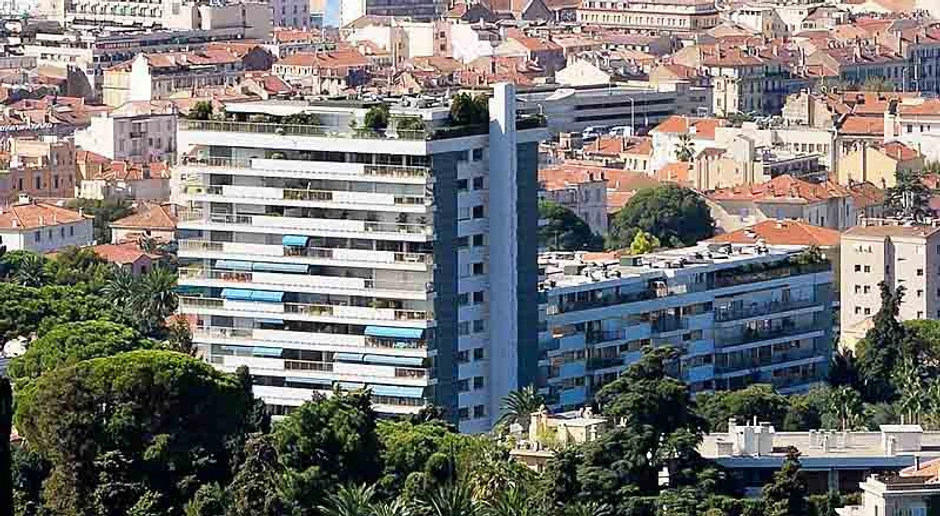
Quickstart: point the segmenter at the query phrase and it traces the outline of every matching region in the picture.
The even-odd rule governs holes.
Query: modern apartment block
[[[645,346],[673,346],[682,353],[674,374],[689,384],[693,392],[741,388],[752,383],[771,383],[783,393],[803,391],[826,378],[831,350],[832,273],[828,261],[807,261],[799,247],[769,247],[762,245],[702,244],[697,246],[617,259],[610,255],[544,255],[539,259],[543,274],[540,285],[541,313],[539,343],[538,386],[553,410],[581,407],[605,384],[617,378],[628,365],[639,359]]]
[[[180,165],[174,168],[175,202],[186,207],[179,212],[180,310],[194,325],[194,339],[206,360],[227,372],[249,365],[257,392],[276,414],[283,414],[318,392],[370,387],[378,413],[407,415],[429,404],[441,405],[464,432],[488,431],[504,394],[533,382],[537,331],[537,145],[547,134],[537,119],[516,118],[514,86],[502,84],[495,86],[488,126],[448,127],[448,107],[391,107],[391,127],[378,131],[362,127],[370,105],[347,102],[314,104],[280,101],[229,104],[225,121],[180,121]],[[299,114],[314,114],[318,125],[290,125],[244,121]],[[421,118],[424,130],[396,129],[403,117]]]
[[[881,307],[879,282],[885,281],[892,290],[902,286],[906,289],[899,310],[900,320],[921,319],[940,319],[940,226],[912,224],[890,219],[861,219],[858,225],[844,232],[841,239],[840,290],[842,294],[840,344],[851,347],[870,329],[872,319]]]

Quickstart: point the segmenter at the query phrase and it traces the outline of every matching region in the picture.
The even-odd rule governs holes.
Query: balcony
[[[766,330],[757,330],[750,328],[745,328],[741,335],[730,337],[723,337],[718,340],[722,348],[772,339],[793,336],[821,330],[818,324],[813,323],[809,324],[787,324],[777,328]]]
[[[373,266],[386,264],[417,265],[429,265],[433,263],[433,253],[411,253],[340,248],[299,247],[278,245],[229,242],[217,242],[195,239],[179,240],[179,251],[184,255],[188,252],[220,253],[220,258],[230,258],[234,255],[241,255],[249,259],[256,259],[263,257],[309,258],[311,263],[326,260],[335,261],[342,265],[360,263]],[[425,270],[426,266],[418,269]]]
[[[402,351],[411,355],[424,356],[427,345],[427,341],[423,339],[418,340],[396,341],[360,335],[325,333],[315,333],[285,330],[251,329],[200,325],[192,330],[193,337],[198,341],[220,341],[236,343],[244,345],[259,342],[281,345],[312,345],[339,348],[358,348],[391,349]]]
[[[179,307],[183,313],[194,310],[205,310],[229,312],[258,313],[279,313],[322,318],[346,319],[364,321],[429,322],[433,320],[433,313],[429,311],[409,310],[341,305],[308,304],[287,302],[281,303],[274,303],[243,301],[235,301],[218,298],[179,296]]]
[[[238,158],[195,156],[182,158],[182,166],[195,166],[207,168],[246,169],[261,172],[281,172],[288,177],[348,176],[361,175],[379,178],[416,179],[426,179],[431,175],[429,167],[328,162],[255,158]],[[329,169],[331,170],[310,170],[313,168]]]
[[[757,264],[719,271],[714,278],[714,288],[720,288],[757,283],[794,276],[831,271],[830,262],[799,264],[788,260],[769,264]]]
[[[765,315],[815,306],[818,302],[813,298],[807,299],[798,299],[787,301],[774,301],[749,305],[740,309],[716,309],[715,314],[715,322],[725,322]]]
[[[590,299],[573,301],[568,302],[559,300],[555,313],[548,313],[551,315],[573,312],[584,310],[618,305],[654,299],[658,297],[654,290],[644,290],[642,291],[614,294],[605,294],[601,296]]]
[[[395,282],[370,279],[283,273],[222,270],[193,267],[185,267],[178,270],[181,283],[188,283],[194,280],[198,283],[202,280],[224,284],[241,284],[235,286],[248,286],[244,284],[273,286],[315,291],[327,290],[334,291],[352,291],[351,295],[364,290],[384,291],[389,292],[429,293],[430,283],[419,284],[407,282]],[[368,295],[379,295],[375,291]],[[427,296],[418,296],[423,299]]]
[[[198,182],[182,183],[182,194],[201,200],[228,202],[232,199],[254,200],[265,204],[274,203],[278,201],[305,202],[313,206],[361,209],[362,210],[388,208],[402,209],[413,208],[425,208],[431,205],[432,198],[424,196],[413,196],[393,194],[336,190],[316,190],[255,186],[216,185],[208,186]]]
[[[619,367],[624,365],[624,358],[620,355],[615,357],[606,357],[608,358],[594,357],[588,358],[586,364],[586,369],[589,371],[593,371],[602,369],[606,369],[614,367]]]
[[[199,210],[181,210],[178,215],[179,224],[190,223],[232,227],[233,230],[244,230],[266,228],[288,232],[306,232],[325,235],[338,234],[370,233],[378,237],[397,239],[404,236],[428,238],[433,236],[433,228],[426,224],[418,224],[338,219],[322,219],[278,216],[274,215],[259,215],[207,214]]]
[[[760,356],[754,356],[735,358],[733,354],[721,355],[717,355],[720,357],[727,357],[715,362],[725,362],[715,366],[715,372],[725,374],[751,370],[774,365],[779,365],[789,362],[811,358],[823,355],[823,353],[814,349],[796,349],[784,352],[772,352],[768,355]]]

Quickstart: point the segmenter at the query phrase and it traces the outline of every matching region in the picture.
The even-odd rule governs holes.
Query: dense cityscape
[[[940,516],[940,5],[922,0],[245,0],[0,0],[0,516]]]

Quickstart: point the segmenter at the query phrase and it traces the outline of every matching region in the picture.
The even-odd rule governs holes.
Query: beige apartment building
[[[583,0],[577,10],[577,22],[595,25],[613,26],[637,33],[652,34],[694,32],[709,29],[719,24],[719,14],[714,1],[710,0],[641,0],[637,1],[613,0]]]
[[[900,320],[921,319],[940,319],[940,225],[909,225],[895,220],[879,219],[861,219],[859,224],[843,233],[841,240],[841,344],[850,348],[863,337],[871,325],[871,319],[881,306],[879,283],[884,280],[893,290],[902,286],[906,289],[899,311]]]

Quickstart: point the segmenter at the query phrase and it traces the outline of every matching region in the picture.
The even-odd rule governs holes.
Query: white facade
[[[94,243],[92,219],[86,219],[81,221],[29,228],[0,228],[0,245],[5,246],[7,251],[25,250],[41,254],[52,252],[71,246],[86,246]]]
[[[313,390],[328,393],[336,386],[348,389],[369,386],[379,413],[413,413],[430,401],[443,407],[464,432],[488,431],[497,416],[498,399],[518,387],[518,360],[512,360],[524,334],[516,322],[502,322],[521,305],[532,313],[523,324],[535,324],[535,275],[521,271],[514,261],[536,251],[518,232],[536,232],[536,148],[544,130],[516,132],[512,87],[500,86],[491,110],[490,133],[447,138],[369,133],[368,138],[349,129],[352,119],[360,124],[367,109],[298,103],[238,104],[239,113],[262,112],[283,115],[308,110],[318,113],[332,136],[308,128],[287,136],[274,130],[283,126],[245,123],[245,131],[228,132],[233,123],[187,122],[180,132],[180,153],[195,150],[197,156],[174,168],[175,203],[189,207],[179,216],[180,284],[194,293],[181,297],[180,311],[197,319],[194,338],[207,360],[227,372],[247,364],[256,378],[255,390],[279,415],[308,400]],[[392,107],[392,114],[420,115],[431,128],[447,118],[446,107],[416,110]],[[487,220],[497,216],[509,222],[497,230]],[[524,170],[524,179],[516,181],[513,169]],[[501,314],[498,325],[488,316],[495,310]],[[524,197],[508,193],[531,187]]]
[[[137,163],[149,163],[157,161],[171,161],[175,158],[176,148],[177,117],[174,109],[151,108],[149,101],[143,106],[127,104],[108,114],[92,117],[87,128],[75,132],[75,145],[113,160],[125,160]]]

